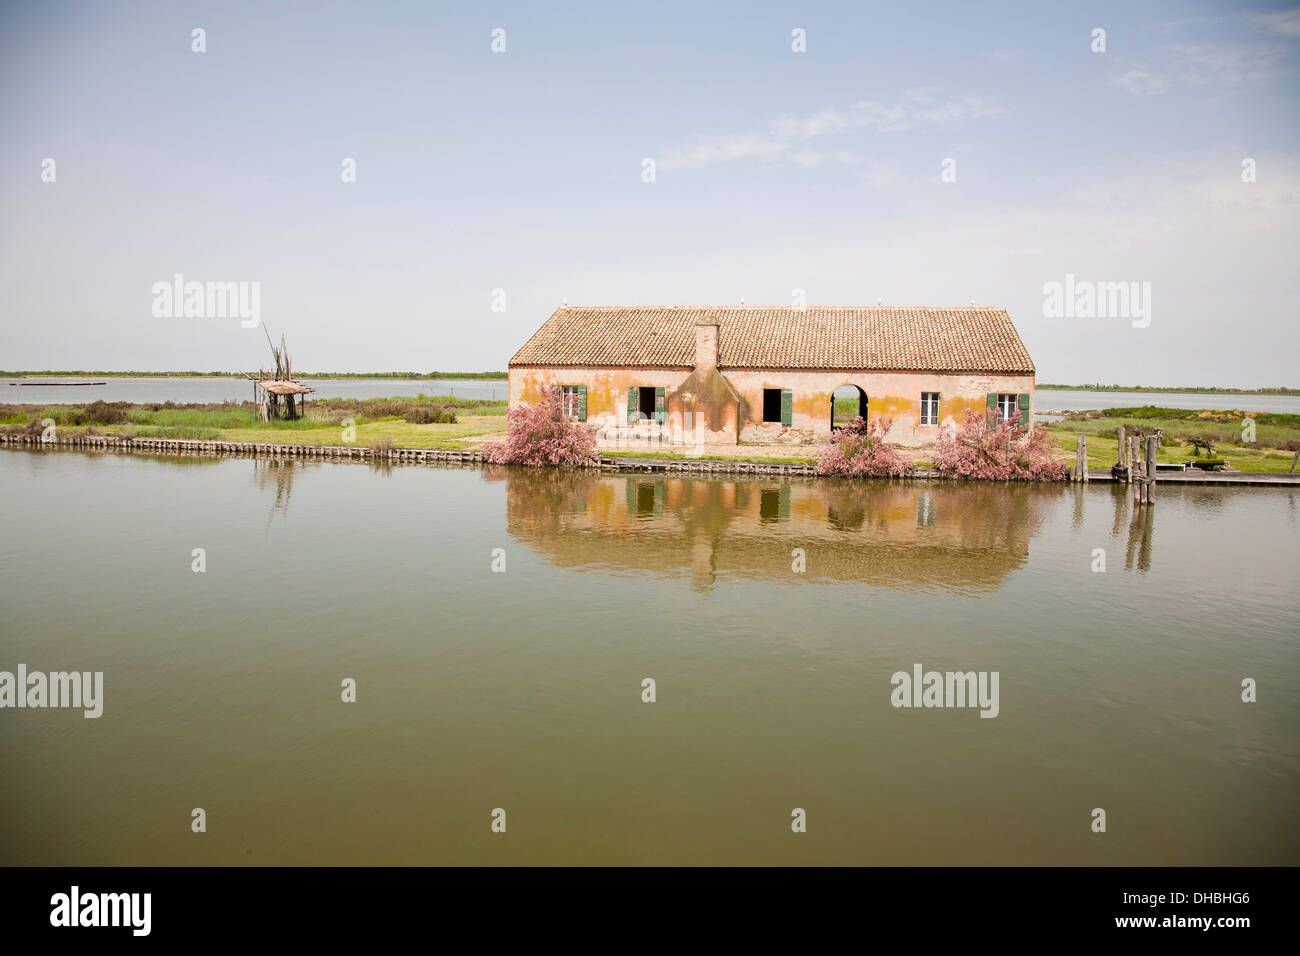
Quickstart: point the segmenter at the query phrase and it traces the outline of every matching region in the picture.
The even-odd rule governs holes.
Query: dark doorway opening
[[[645,387],[643,386],[639,388],[638,397],[638,417],[642,420],[655,420],[656,404],[656,389],[652,387]]]
[[[781,388],[764,388],[763,393],[763,422],[778,424],[782,423],[781,404]]]

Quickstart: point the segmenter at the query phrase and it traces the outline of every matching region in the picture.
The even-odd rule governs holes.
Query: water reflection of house
[[[1039,503],[1060,489],[979,485],[737,480],[715,481],[644,476],[612,477],[592,474],[518,469],[506,474],[508,532],[559,566],[631,571],[670,577],[689,575],[697,587],[710,587],[718,576],[798,583],[804,581],[853,581],[903,589],[948,589],[977,594],[995,590],[1027,560],[1029,543],[1041,520]],[[808,570],[802,574],[792,572],[792,548],[804,548]]]

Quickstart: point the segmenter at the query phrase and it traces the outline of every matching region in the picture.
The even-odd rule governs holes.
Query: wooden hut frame
[[[268,421],[273,417],[294,420],[305,416],[305,395],[314,392],[314,389],[293,381],[290,361],[283,335],[280,346],[277,350],[263,326],[275,361],[275,369],[272,374],[260,369],[256,376],[250,374],[246,375],[254,384],[254,402],[258,410],[258,416],[261,421]]]

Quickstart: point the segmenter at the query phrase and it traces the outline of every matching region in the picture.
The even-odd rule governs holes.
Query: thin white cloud
[[[818,151],[795,147],[798,143],[815,138],[861,129],[895,132],[923,126],[950,126],[1002,113],[1002,109],[990,100],[972,95],[943,99],[938,87],[920,87],[906,92],[895,104],[863,99],[852,104],[847,109],[827,108],[805,117],[782,117],[772,120],[768,133],[701,136],[665,151],[660,167],[669,171],[703,167],[711,164],[749,158],[774,158],[804,166],[820,165],[829,162],[848,164],[864,162],[863,158],[849,151]]]
[[[1159,21],[1148,25],[1145,29],[1150,32],[1169,33],[1178,31],[1190,26],[1196,27],[1223,22],[1223,17],[1215,16],[1213,17],[1191,17],[1167,21]]]
[[[1269,13],[1258,13],[1252,15],[1252,19],[1269,31],[1288,37],[1300,37],[1300,5],[1288,10]]]
[[[1181,45],[1166,47],[1166,59],[1158,68],[1143,64],[1112,77],[1112,83],[1132,95],[1148,96],[1185,88],[1237,89],[1262,85],[1280,77],[1284,71],[1283,63],[1287,57],[1286,51],[1272,47],[1229,47],[1205,45]]]
[[[765,158],[791,149],[791,144],[779,141],[767,136],[750,134],[707,136],[699,137],[688,144],[672,147],[665,152],[659,167],[665,170],[677,170],[698,168],[716,163],[748,158]]]
[[[815,167],[833,163],[848,165],[864,163],[864,157],[850,151],[821,151],[801,149],[786,155],[790,162],[800,166],[809,167]]]
[[[1163,93],[1170,88],[1170,79],[1165,75],[1138,69],[1133,69],[1112,78],[1112,82],[1129,94],[1141,96],[1147,96]]]

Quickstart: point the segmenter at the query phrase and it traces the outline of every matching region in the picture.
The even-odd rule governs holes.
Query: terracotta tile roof
[[[562,307],[555,312],[510,360],[510,365],[613,367],[693,367],[695,363],[695,326],[699,320],[716,320],[720,327],[719,363],[720,368],[813,369],[858,369],[977,372],[1034,372],[1034,365],[1005,309],[974,307],[807,307],[799,312],[788,306],[707,307],[671,306],[633,307]]]

